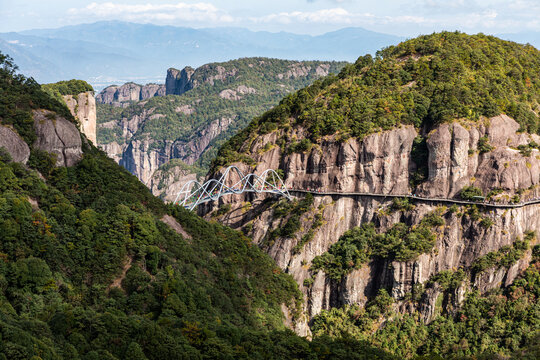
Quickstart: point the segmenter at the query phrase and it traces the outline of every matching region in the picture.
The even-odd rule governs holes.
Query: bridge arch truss
[[[235,166],[228,166],[219,179],[210,179],[202,184],[195,180],[191,180],[184,185],[178,193],[174,203],[182,206],[187,209],[192,210],[200,204],[217,200],[222,196],[229,195],[240,194],[250,192],[259,194],[262,193],[269,193],[283,196],[290,200],[291,196],[283,181],[274,169],[268,169],[259,175],[253,173],[245,174]]]

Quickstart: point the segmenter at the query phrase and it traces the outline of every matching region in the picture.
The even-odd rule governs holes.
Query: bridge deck
[[[295,189],[288,189],[290,193],[309,193],[316,196],[352,196],[379,198],[407,198],[427,202],[435,202],[456,204],[463,205],[478,205],[493,208],[520,208],[526,206],[537,204],[540,204],[540,199],[536,199],[515,204],[491,203],[492,202],[472,201],[443,198],[431,198],[418,196],[410,194],[382,194],[374,193],[352,192],[339,192],[319,191]]]

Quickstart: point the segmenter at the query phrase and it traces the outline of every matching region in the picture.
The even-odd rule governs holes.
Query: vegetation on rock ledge
[[[431,251],[435,243],[436,236],[432,228],[446,224],[444,220],[438,213],[434,212],[425,216],[417,226],[408,226],[403,223],[397,223],[384,233],[377,234],[374,223],[367,223],[349,230],[342,235],[337,242],[330,247],[327,252],[314,258],[312,262],[311,271],[323,270],[331,279],[339,280],[345,275],[353,270],[358,268],[374,257],[388,258],[400,261],[409,261],[421,254]]]

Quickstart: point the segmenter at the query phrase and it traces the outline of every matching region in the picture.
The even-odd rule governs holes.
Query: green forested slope
[[[55,169],[49,155],[32,151],[29,167],[11,161],[8,153],[0,148],[0,359],[97,359],[300,358],[349,358],[353,348],[359,359],[392,357],[361,342],[324,339],[311,343],[284,329],[281,305],[287,304],[295,316],[299,315],[300,295],[295,283],[242,234],[215,223],[206,222],[192,213],[176,207],[167,207],[135,178],[94,147],[83,144],[84,157],[75,167]],[[30,110],[37,107],[63,112],[68,110],[46,94],[34,81],[15,75],[13,64],[2,55],[0,73],[0,124],[12,126],[31,144],[34,137]],[[179,224],[188,235],[182,235],[160,220],[165,215],[172,216],[166,221]]]
[[[540,51],[529,45],[524,45],[502,40],[492,36],[444,32],[412,39],[379,51],[374,59],[369,55],[359,58],[356,63],[345,67],[337,76],[328,77],[283,99],[278,106],[251,122],[247,128],[224,145],[220,150],[216,165],[221,165],[236,160],[246,140],[258,134],[293,126],[301,126],[307,129],[309,142],[317,142],[327,135],[337,135],[340,140],[352,137],[362,138],[371,133],[392,128],[404,124],[411,124],[423,130],[428,130],[435,124],[458,118],[473,120],[505,113],[512,117],[520,124],[523,131],[537,134],[540,130]],[[290,147],[285,138],[282,147]]]

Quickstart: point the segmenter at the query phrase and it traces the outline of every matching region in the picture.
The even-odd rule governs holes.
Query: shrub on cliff
[[[464,200],[470,200],[468,201],[476,200],[480,197],[483,197],[483,193],[481,189],[474,186],[465,186],[460,192],[460,197]]]
[[[444,219],[437,213],[433,212],[425,216],[417,226],[410,226],[399,222],[383,233],[377,233],[374,223],[366,223],[347,231],[322,255],[315,257],[312,262],[311,271],[323,270],[331,279],[339,280],[345,275],[358,268],[373,258],[381,258],[400,261],[411,261],[421,254],[430,252],[435,244],[436,236],[432,229],[445,223]]]
[[[93,92],[94,90],[92,86],[86,82],[82,80],[73,79],[68,81],[61,81],[54,83],[46,84],[42,85],[43,90],[53,97],[62,99],[62,96],[69,95],[75,96],[81,93],[86,92]]]

